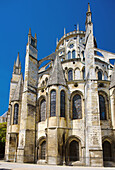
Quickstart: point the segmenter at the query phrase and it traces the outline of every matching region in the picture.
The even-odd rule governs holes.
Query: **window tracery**
[[[60,117],[65,117],[65,92],[66,91],[62,90],[60,96]]]
[[[82,117],[82,110],[81,97],[79,94],[75,94],[77,95],[74,95],[72,102],[72,118],[75,119],[81,119]]]
[[[51,92],[50,101],[50,115],[51,117],[56,116],[56,90],[52,90]]]

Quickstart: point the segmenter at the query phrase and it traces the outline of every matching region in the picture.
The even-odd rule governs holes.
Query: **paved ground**
[[[106,168],[102,167],[79,167],[75,166],[77,167],[73,166],[75,167],[71,166],[57,166],[45,165],[29,164],[13,163],[8,162],[0,161],[0,170],[36,170],[34,169],[41,170],[93,170],[91,169],[96,170],[115,170],[115,167],[111,167],[110,168],[108,167],[104,167]]]

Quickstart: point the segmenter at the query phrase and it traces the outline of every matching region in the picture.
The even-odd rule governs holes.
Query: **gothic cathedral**
[[[86,14],[85,31],[80,31],[78,26],[74,31],[67,33],[64,28],[64,35],[57,43],[55,52],[40,60],[37,59],[37,36],[33,37],[31,34],[31,30],[29,30],[27,48],[26,46],[25,69],[24,80],[21,71],[21,64],[18,53],[17,59],[14,65],[10,87],[10,92],[8,113],[7,130],[6,140],[5,157],[6,161],[35,163],[39,164],[91,166],[103,166],[105,161],[110,161],[115,162],[115,64],[114,66],[110,63],[110,59],[115,59],[115,54],[97,48],[96,40],[93,34],[93,26],[90,7],[88,3],[88,9]],[[42,62],[49,60],[45,65],[41,67]]]

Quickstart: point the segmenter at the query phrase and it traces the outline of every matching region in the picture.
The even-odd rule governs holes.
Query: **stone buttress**
[[[21,118],[20,122],[19,141],[17,155],[17,162],[34,162],[35,160],[35,129],[36,131],[35,124],[36,111],[36,107],[37,81],[37,44],[36,33],[35,35],[35,39],[31,34],[31,30],[29,30],[28,38],[28,42],[26,50],[25,72],[24,82],[24,86],[22,95],[22,99]]]
[[[99,105],[98,93],[96,77],[95,73],[94,62],[94,42],[93,29],[93,25],[91,21],[91,13],[89,3],[88,5],[88,9],[86,19],[86,34],[85,38],[86,44],[85,55],[86,75],[85,94],[85,124],[86,128],[85,132],[86,136],[85,142],[86,140],[86,165],[89,166],[103,166],[103,162],[102,145],[101,129],[100,124]]]

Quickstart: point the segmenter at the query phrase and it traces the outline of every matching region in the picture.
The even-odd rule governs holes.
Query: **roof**
[[[50,78],[49,78],[47,86],[56,85],[61,85],[66,86],[66,81],[64,75],[63,70],[59,56],[56,56],[52,70],[50,74]]]

